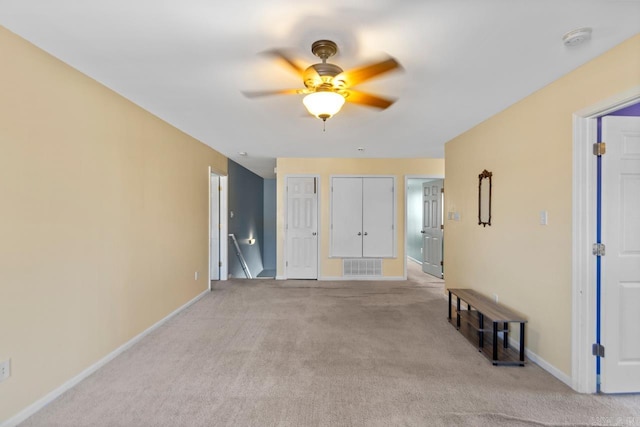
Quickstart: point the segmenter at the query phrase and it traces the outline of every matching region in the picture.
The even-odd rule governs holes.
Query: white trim
[[[284,176],[285,193],[284,200],[284,231],[283,258],[284,275],[280,276],[276,276],[276,280],[288,280],[287,250],[288,228],[288,183],[288,178],[314,178],[316,182],[316,233],[317,231],[316,248],[317,259],[316,264],[316,275],[315,280],[319,279],[321,268],[321,260],[320,256],[321,248],[320,242],[322,234],[321,231],[321,224],[320,209],[321,199],[320,195],[321,183],[320,175],[316,174],[288,174]]]
[[[640,100],[640,85],[577,112],[573,116],[573,201],[572,278],[572,369],[571,388],[582,393],[594,393],[596,389],[595,358],[591,354],[591,346],[595,341],[595,260],[591,252],[591,246],[595,241],[595,164],[591,145],[597,141],[596,118],[628,106]]]
[[[324,281],[403,281],[407,279],[401,276],[322,276],[317,280]]]
[[[553,365],[548,362],[527,348],[525,348],[525,356],[532,362],[536,364],[553,376],[568,386],[572,388],[572,378]],[[519,348],[519,341],[509,336],[509,344],[515,348]]]
[[[221,225],[220,234],[221,237],[220,242],[220,261],[222,265],[220,269],[220,280],[224,281],[228,279],[228,176],[224,175],[219,175],[219,183],[221,188],[220,193],[220,227]]]
[[[408,260],[413,262],[419,265],[421,265],[424,263],[420,261],[408,255],[407,254],[407,258]]]
[[[64,393],[72,388],[102,367],[146,337],[147,335],[161,326],[173,317],[196,302],[209,293],[209,290],[205,290],[197,296],[172,312],[165,317],[108,354],[78,374],[10,418],[1,423],[0,427],[13,427],[23,422],[28,418],[36,413]]]

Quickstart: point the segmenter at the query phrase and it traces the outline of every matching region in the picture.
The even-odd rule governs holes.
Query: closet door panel
[[[363,181],[362,201],[363,205],[362,224],[363,235],[362,252],[362,257],[393,257],[394,220],[393,210],[394,204],[394,183],[393,178],[387,177],[365,177]]]
[[[332,178],[331,222],[331,256],[336,257],[362,257],[362,178],[340,177]]]

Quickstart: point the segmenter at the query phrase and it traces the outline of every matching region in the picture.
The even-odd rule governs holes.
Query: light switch
[[[548,223],[548,212],[546,211],[540,211],[540,216],[539,221],[540,225],[547,225]]]

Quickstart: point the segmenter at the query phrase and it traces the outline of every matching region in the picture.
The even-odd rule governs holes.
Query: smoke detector
[[[592,29],[588,27],[576,29],[565,34],[562,39],[565,45],[570,47],[579,45],[591,38]]]

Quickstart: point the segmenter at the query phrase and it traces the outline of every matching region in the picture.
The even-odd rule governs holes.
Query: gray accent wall
[[[264,239],[264,216],[263,212],[264,206],[264,179],[229,159],[228,164],[228,234],[235,234],[252,276],[255,277],[263,271],[263,257],[262,250]],[[230,238],[228,242],[229,273],[231,277],[242,278],[246,277]],[[256,239],[255,244],[251,245],[247,241],[251,238]]]
[[[263,254],[263,264],[265,270],[276,270],[276,185],[276,179],[264,179],[264,202],[263,206],[264,224],[264,236],[262,252]]]

